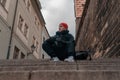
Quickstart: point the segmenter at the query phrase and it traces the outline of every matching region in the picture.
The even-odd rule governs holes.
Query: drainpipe
[[[11,31],[9,44],[8,48],[7,57],[5,58],[9,59],[11,47],[12,39],[14,30],[15,20],[16,15],[17,11],[18,4],[18,0],[16,1],[15,10],[13,21],[12,26],[12,27]]]

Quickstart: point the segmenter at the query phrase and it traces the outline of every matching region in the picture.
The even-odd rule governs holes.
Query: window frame
[[[0,0],[0,4],[5,8],[7,0]]]

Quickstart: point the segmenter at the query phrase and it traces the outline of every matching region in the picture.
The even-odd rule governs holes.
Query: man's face
[[[59,30],[60,32],[64,30],[68,30],[62,26],[59,26]]]

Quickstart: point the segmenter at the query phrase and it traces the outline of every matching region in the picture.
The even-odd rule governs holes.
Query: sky
[[[42,6],[42,10],[41,10],[46,23],[46,27],[50,35],[51,36],[55,35],[56,31],[58,31],[59,23],[64,22],[66,22],[68,24],[69,28],[68,28],[71,34],[73,34],[74,37],[75,35],[75,22],[74,7],[74,0],[40,0],[41,6]]]

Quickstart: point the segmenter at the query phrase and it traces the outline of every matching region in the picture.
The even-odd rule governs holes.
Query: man
[[[57,31],[55,36],[51,37],[45,41],[42,45],[43,51],[44,49],[46,53],[51,57],[53,61],[61,61],[59,60],[70,62],[74,62],[75,49],[74,38],[70,33],[69,35],[68,26],[67,24],[63,22],[64,23],[60,23],[59,26],[59,30]]]

